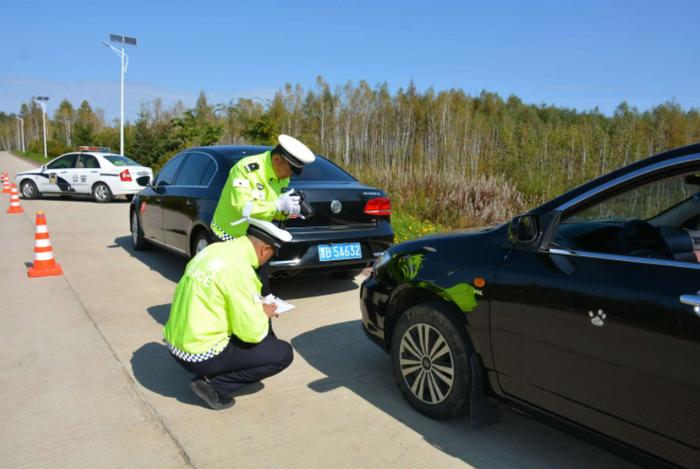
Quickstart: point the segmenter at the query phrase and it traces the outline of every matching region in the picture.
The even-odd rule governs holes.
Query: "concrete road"
[[[482,468],[627,467],[628,463],[596,447],[554,429],[501,408],[499,424],[478,430],[471,429],[466,418],[439,423],[417,413],[403,400],[391,377],[389,357],[365,338],[360,328],[358,298],[360,278],[342,281],[324,277],[301,277],[273,283],[274,292],[298,305],[295,310],[273,321],[278,336],[293,343],[295,359],[289,370],[238,396],[234,407],[220,413],[205,408],[189,389],[190,376],[172,360],[160,337],[175,286],[186,260],[159,249],[137,253],[130,248],[127,201],[103,205],[81,200],[44,199],[22,202],[25,215],[8,215],[9,195],[0,197],[0,341],[5,362],[0,370],[0,467],[281,467],[478,467]],[[34,213],[45,210],[57,261],[63,266],[65,276],[28,279],[25,265],[33,260]],[[31,165],[0,151],[0,170],[13,174]]]

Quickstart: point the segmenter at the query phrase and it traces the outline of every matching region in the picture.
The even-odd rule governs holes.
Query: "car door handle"
[[[680,296],[680,302],[687,305],[692,306],[694,311],[696,315],[700,317],[700,292],[697,294],[685,294]]]
[[[60,174],[64,174],[68,172],[66,171],[61,171]]]
[[[95,174],[99,172],[95,170],[94,171],[90,171],[90,173],[94,173]]]

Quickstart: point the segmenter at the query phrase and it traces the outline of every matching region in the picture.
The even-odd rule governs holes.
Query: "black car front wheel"
[[[448,419],[462,415],[468,411],[470,394],[469,383],[469,360],[471,352],[466,334],[458,325],[458,319],[448,307],[439,303],[424,303],[410,308],[400,317],[393,332],[391,350],[394,377],[403,395],[414,408],[430,417],[437,419]]]

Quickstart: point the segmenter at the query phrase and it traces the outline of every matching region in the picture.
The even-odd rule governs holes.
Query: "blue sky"
[[[160,97],[169,105],[179,99],[192,105],[202,89],[215,104],[240,97],[270,97],[286,82],[311,86],[320,74],[333,86],[366,79],[371,85],[386,81],[394,91],[413,80],[419,90],[460,88],[473,95],[485,89],[507,96],[513,93],[529,103],[545,103],[585,110],[596,107],[609,114],[623,99],[642,110],[669,100],[676,100],[683,108],[700,107],[700,44],[694,23],[700,15],[700,1],[489,1],[294,1],[142,1],[141,2],[5,1],[0,39],[0,111],[14,112],[33,95],[50,95],[50,113],[64,97],[77,105],[84,99],[104,110],[108,119],[119,116],[119,58],[100,43],[115,32],[137,37],[139,46],[128,50],[131,60],[126,80],[126,118],[134,118],[141,103]]]

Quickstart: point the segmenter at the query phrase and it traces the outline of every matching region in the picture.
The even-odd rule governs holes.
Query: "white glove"
[[[283,194],[277,199],[276,203],[276,207],[278,211],[283,212],[290,214],[300,215],[300,196],[296,195],[293,195],[294,189],[288,192]]]

